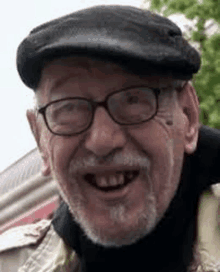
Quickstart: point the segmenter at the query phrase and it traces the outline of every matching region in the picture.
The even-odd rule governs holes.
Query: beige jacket
[[[65,244],[61,238],[56,233],[50,220],[43,220],[37,223],[18,227],[11,229],[0,235],[0,272],[80,272],[80,262],[75,252]],[[220,272],[220,232],[218,222],[218,208],[219,210],[218,189],[217,194],[213,191],[207,191],[202,195],[199,207],[198,228],[198,239],[199,251],[201,255],[202,266],[198,266],[197,272],[207,271],[208,272]]]
[[[220,184],[216,184],[211,186],[211,190],[204,192],[200,200],[198,215],[198,241],[199,251],[204,271],[213,272],[220,272]]]
[[[7,231],[0,236],[0,271],[3,272],[80,272],[80,263],[74,251],[70,249],[56,233],[50,220],[43,220],[35,224],[32,224],[13,228]]]

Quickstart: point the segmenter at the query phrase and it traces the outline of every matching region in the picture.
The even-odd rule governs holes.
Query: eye
[[[75,104],[71,102],[66,102],[64,103],[64,102],[56,105],[55,103],[54,107],[49,110],[51,110],[50,113],[51,111],[51,116],[53,116],[53,119],[56,119],[60,117],[65,115],[66,114],[73,112],[75,108]]]
[[[127,97],[127,101],[126,102],[131,105],[131,104],[135,104],[139,102],[139,97],[135,95],[132,95]]]
[[[75,103],[71,102],[70,102],[63,104],[59,109],[60,111],[65,112],[70,112],[74,110],[76,106]]]

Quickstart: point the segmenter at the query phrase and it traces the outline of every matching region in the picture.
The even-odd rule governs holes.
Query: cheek
[[[70,163],[72,158],[76,152],[77,148],[79,145],[79,141],[78,137],[72,137],[66,138],[68,137],[62,137],[54,135],[48,135],[47,147],[52,173],[53,175],[63,177],[67,175]]]
[[[168,206],[175,193],[176,190],[179,183],[179,179],[181,171],[183,154],[183,144],[181,144],[180,133],[176,127],[176,125],[174,130],[174,125],[167,126],[165,123],[155,119],[148,123],[142,129],[138,129],[131,131],[132,138],[134,139],[141,149],[150,160],[150,169],[149,174],[150,180],[152,184],[153,191],[157,200],[157,206],[158,214],[163,214],[164,211]]]
[[[155,119],[141,127],[130,130],[130,134],[143,153],[150,159],[151,165],[151,171],[155,170],[159,173],[166,172],[168,168],[173,167],[173,160],[174,142],[172,136],[172,130],[167,128],[165,129],[163,125],[159,121]]]

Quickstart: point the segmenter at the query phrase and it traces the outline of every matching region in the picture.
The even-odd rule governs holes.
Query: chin
[[[92,220],[90,216],[88,216],[87,211],[82,205],[78,204],[76,209],[76,205],[72,205],[69,202],[69,207],[74,220],[78,223],[85,234],[93,243],[106,247],[120,247],[130,245],[135,243],[142,238],[151,233],[157,224],[158,220],[157,215],[155,198],[152,196],[148,196],[146,199],[145,207],[138,211],[136,211],[135,216],[130,214],[128,208],[123,205],[118,205],[114,207],[109,208],[106,212],[108,214],[106,222],[97,222],[97,220]]]

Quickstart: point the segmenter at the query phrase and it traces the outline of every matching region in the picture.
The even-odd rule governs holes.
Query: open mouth
[[[121,189],[136,179],[139,175],[140,170],[134,170],[132,171],[118,171],[113,174],[114,173],[108,174],[96,174],[88,173],[83,176],[84,180],[97,189],[98,189],[104,192],[107,192]]]

